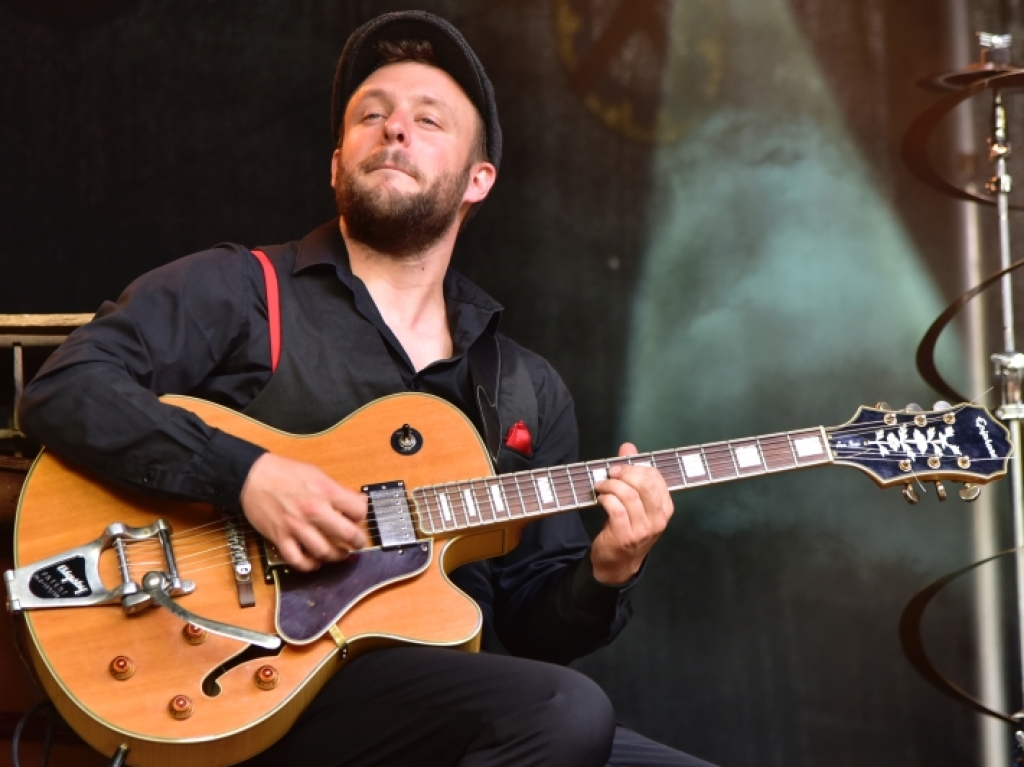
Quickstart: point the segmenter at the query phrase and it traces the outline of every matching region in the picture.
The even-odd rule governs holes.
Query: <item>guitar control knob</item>
[[[182,630],[182,634],[185,641],[191,645],[198,645],[204,643],[207,637],[207,631],[191,623],[187,623]]]
[[[111,676],[120,681],[124,681],[132,677],[136,669],[134,662],[129,658],[125,656],[116,656],[110,663],[108,668]]]
[[[943,502],[947,500],[947,494],[946,490],[944,486],[939,480],[935,482],[936,493],[939,501]]]
[[[918,503],[920,499],[916,491],[912,485],[908,483],[903,489],[902,494],[909,504],[914,505]]]
[[[959,492],[959,495],[961,499],[967,502],[973,502],[980,496],[981,490],[980,486],[970,483],[965,483],[963,487]]]
[[[257,687],[262,690],[270,690],[275,688],[279,682],[279,674],[275,668],[269,665],[265,665],[258,668],[254,674],[254,681]]]
[[[189,718],[194,713],[194,704],[188,696],[182,695],[175,695],[168,704],[168,709],[171,716],[176,719],[181,720]]]

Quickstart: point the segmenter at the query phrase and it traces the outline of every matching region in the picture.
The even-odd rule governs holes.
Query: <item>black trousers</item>
[[[327,684],[287,735],[268,750],[244,763],[247,767],[370,767],[480,767],[548,765],[561,767],[713,767],[703,761],[657,743],[616,724],[611,703],[601,689],[586,676],[565,667],[511,657],[423,647],[398,647],[374,651],[355,660]]]

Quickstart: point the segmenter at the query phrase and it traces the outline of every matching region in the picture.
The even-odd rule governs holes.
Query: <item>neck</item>
[[[340,229],[349,255],[352,272],[364,283],[382,317],[402,344],[417,371],[434,361],[452,356],[452,344],[447,322],[443,283],[451,258],[457,231],[455,226],[440,240],[424,252],[401,258],[382,253],[350,237],[341,218]]]

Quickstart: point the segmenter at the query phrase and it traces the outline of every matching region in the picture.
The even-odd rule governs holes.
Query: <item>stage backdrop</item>
[[[916,341],[960,284],[955,207],[908,177],[897,156],[901,132],[934,97],[912,86],[916,78],[951,66],[949,20],[927,0],[437,0],[418,5],[445,15],[465,32],[494,80],[507,145],[498,185],[460,241],[455,264],[508,307],[504,331],[551,359],[575,394],[585,458],[606,457],[626,438],[649,450],[844,421],[862,404],[933,402],[912,366]],[[409,6],[399,2],[300,0],[229,4],[196,0],[2,0],[0,15],[0,312],[90,312],[144,270],[224,240],[256,245],[295,239],[331,216],[329,102],[335,60],[350,30],[377,13]],[[916,508],[851,469],[825,468],[676,495],[677,513],[637,588],[635,621],[612,646],[576,664],[607,688],[624,723],[723,766],[963,766],[976,762],[976,719],[919,680],[900,654],[896,624],[905,601],[932,579],[969,561],[971,509],[955,499],[941,506],[931,490]],[[966,584],[938,601],[926,624],[929,650],[949,674],[972,687],[971,593]],[[959,385],[965,380],[963,354],[953,335],[943,347],[942,366]]]

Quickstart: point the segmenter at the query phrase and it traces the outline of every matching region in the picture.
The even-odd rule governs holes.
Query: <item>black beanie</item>
[[[339,59],[334,82],[332,105],[332,130],[336,144],[342,129],[344,113],[351,96],[364,80],[383,64],[384,59],[377,46],[381,41],[424,40],[431,44],[439,67],[450,75],[465,92],[481,116],[485,130],[487,159],[497,168],[500,164],[502,149],[502,136],[492,86],[479,59],[459,31],[444,19],[424,11],[411,10],[384,14],[373,19],[356,29],[349,38]]]

